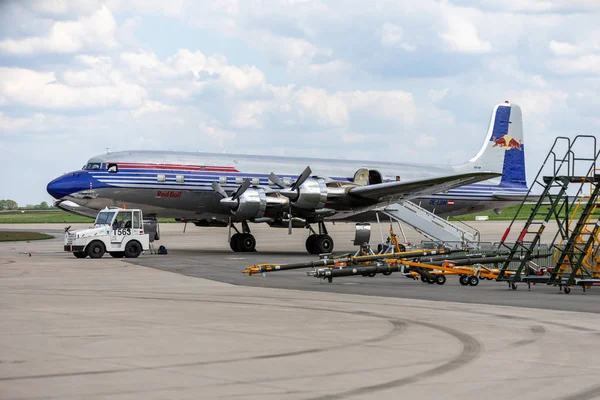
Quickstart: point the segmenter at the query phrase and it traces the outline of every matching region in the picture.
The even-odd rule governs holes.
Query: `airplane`
[[[248,223],[266,223],[271,227],[288,228],[290,235],[294,226],[308,228],[311,232],[306,241],[306,249],[311,254],[327,253],[333,251],[334,241],[327,233],[325,222],[331,221],[355,221],[374,220],[374,210],[387,204],[409,200],[441,216],[457,215],[488,210],[500,210],[509,205],[520,203],[527,193],[521,107],[506,101],[494,106],[484,142],[477,154],[467,162],[457,165],[437,165],[396,162],[340,160],[334,156],[325,159],[235,154],[170,151],[129,151],[111,152],[93,157],[79,170],[65,174],[47,184],[47,192],[56,199],[55,205],[64,210],[93,217],[104,207],[140,208],[150,218],[171,218],[201,226],[230,227],[230,248],[237,252],[255,251],[256,241]],[[318,233],[311,227],[318,224]],[[235,226],[241,224],[241,231]]]

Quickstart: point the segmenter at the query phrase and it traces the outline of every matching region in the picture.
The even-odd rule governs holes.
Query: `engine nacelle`
[[[243,219],[260,218],[264,216],[266,210],[267,202],[265,191],[262,189],[249,188],[240,196],[235,200],[228,198],[221,200],[221,202],[230,206],[233,215],[238,218]]]
[[[287,197],[288,197],[295,207],[303,209],[319,209],[324,207],[326,203],[328,193],[326,184],[324,179],[308,178],[300,187],[294,190],[292,189],[283,189],[280,193]]]
[[[264,189],[258,188],[249,188],[243,193],[235,201],[232,197],[228,197],[221,200],[221,203],[230,207],[232,214],[239,219],[254,219],[264,217],[267,209],[279,209],[287,206],[289,201],[287,198],[280,196],[267,196]]]

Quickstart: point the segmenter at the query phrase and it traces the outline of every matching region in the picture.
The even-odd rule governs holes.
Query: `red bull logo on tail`
[[[492,141],[495,144],[491,147],[498,147],[502,148],[506,150],[515,149],[522,151],[522,141],[520,140],[518,141],[512,137],[508,133],[500,138],[492,137]]]

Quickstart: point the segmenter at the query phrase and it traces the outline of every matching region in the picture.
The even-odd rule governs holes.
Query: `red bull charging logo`
[[[517,141],[512,137],[508,134],[507,134],[499,138],[492,136],[492,140],[494,143],[493,147],[498,147],[502,148],[506,150],[515,149],[522,151],[522,140]]]

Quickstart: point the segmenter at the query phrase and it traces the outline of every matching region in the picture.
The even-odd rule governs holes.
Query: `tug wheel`
[[[142,247],[138,241],[132,240],[126,245],[124,254],[126,258],[137,258],[142,252]]]
[[[517,290],[518,286],[517,288],[517,285],[514,283],[511,284],[511,288],[513,291]]]
[[[459,279],[459,283],[463,286],[467,286],[469,284],[468,281],[468,277],[465,275],[461,275]]]
[[[90,257],[91,258],[100,258],[104,255],[105,251],[105,247],[103,243],[99,241],[94,241],[87,246],[86,252]]]
[[[571,292],[571,288],[567,286],[564,286],[563,291],[565,294],[569,294]]]
[[[446,279],[445,275],[441,274],[435,276],[435,282],[439,285],[443,285],[445,284],[447,279]]]
[[[471,286],[477,286],[479,283],[479,278],[478,278],[475,276],[470,276],[468,279],[468,284]]]

